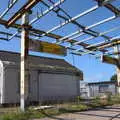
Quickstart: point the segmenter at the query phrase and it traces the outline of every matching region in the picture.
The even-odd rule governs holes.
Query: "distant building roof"
[[[42,71],[47,71],[51,72],[49,71],[56,73],[56,72],[65,74],[70,73],[68,74],[73,74],[78,76],[83,77],[83,75],[82,71],[73,66],[67,62],[63,59],[59,59],[44,57],[37,56],[31,55],[29,55],[29,64],[32,68],[35,67],[33,68],[38,68]],[[9,62],[17,64],[20,64],[20,55],[19,53],[11,52],[4,51],[0,51],[0,60],[5,64],[9,63]]]
[[[113,81],[102,81],[100,82],[92,82],[87,84],[89,85],[93,85],[106,84],[115,84],[117,82]]]

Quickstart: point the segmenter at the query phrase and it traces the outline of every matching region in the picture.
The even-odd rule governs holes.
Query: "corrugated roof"
[[[113,81],[102,81],[100,82],[96,82],[88,83],[88,85],[93,85],[106,84],[115,84],[117,82]]]

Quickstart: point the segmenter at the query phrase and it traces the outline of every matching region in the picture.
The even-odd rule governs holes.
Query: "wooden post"
[[[120,67],[118,66],[116,67],[117,77],[117,93],[120,94]],[[114,52],[119,52],[119,48],[120,46],[118,45],[114,47]],[[120,63],[120,55],[118,55],[120,54],[116,55],[116,58],[118,59],[119,65]]]
[[[23,112],[24,112],[27,106],[28,94],[28,87],[29,73],[28,58],[29,41],[29,32],[28,27],[29,19],[29,15],[30,14],[26,13],[22,16],[22,24],[23,26],[21,34],[21,77],[20,84],[21,82],[20,87],[20,98],[21,96],[20,101],[20,107]]]

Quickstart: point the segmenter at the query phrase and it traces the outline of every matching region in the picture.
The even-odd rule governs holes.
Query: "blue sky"
[[[30,52],[30,54],[33,54],[41,56],[46,56],[58,58],[63,58],[84,72],[84,80],[89,82],[100,81],[104,81],[109,80],[112,75],[116,72],[115,66],[102,63],[100,59],[96,59],[94,56],[86,55],[82,56],[72,55],[68,53],[69,54],[65,57],[58,56],[41,53],[38,53]],[[59,7],[61,7],[73,17],[82,12],[96,5],[96,2],[93,0],[67,0]],[[114,14],[108,10],[106,8],[102,7],[91,13],[90,14],[80,18],[77,21],[81,24],[87,26],[88,26],[106,18],[113,16]],[[64,21],[61,19],[57,18],[55,13],[51,12],[47,15],[42,18],[34,24],[33,23],[33,27],[39,29],[44,30],[46,31],[59,24]],[[20,40],[17,38],[13,38],[12,40],[8,42],[6,41],[0,41],[0,50],[2,50],[20,52]],[[76,26],[71,24],[69,24],[57,30],[52,33],[63,35],[64,36],[76,31],[76,30],[80,29]],[[92,29],[99,32],[103,32],[115,26],[116,26],[120,25],[119,21],[119,17],[118,19],[111,21],[103,25],[98,26]],[[15,12],[15,10],[19,9],[25,2],[27,0],[19,0],[18,2],[4,18],[5,19],[10,18]],[[43,6],[43,5],[39,3],[33,10],[33,14],[30,16],[30,20],[34,18],[36,16],[37,12],[39,13],[47,8]],[[8,0],[5,0],[1,2],[0,7],[0,15],[7,6]],[[11,33],[15,33],[16,31],[15,29],[11,28],[7,29],[4,27],[0,25],[0,31],[4,30],[5,31]],[[41,37],[40,40],[52,42],[56,40],[52,39],[51,39],[47,37]],[[103,38],[99,37],[92,41],[88,41],[88,43],[95,43],[103,40]],[[108,35],[112,37],[118,35],[119,35],[120,32],[119,31],[115,31],[115,32],[107,34]],[[86,35],[76,39],[79,41],[90,36]],[[119,5],[118,2],[120,1],[116,0],[117,1],[111,4],[113,4],[117,6]],[[20,20],[16,22],[18,23],[22,22]],[[52,1],[56,2],[59,0],[54,0]],[[46,0],[44,1],[48,3],[48,0]],[[1,34],[0,37],[3,37]],[[76,46],[74,47],[79,47],[77,46]]]

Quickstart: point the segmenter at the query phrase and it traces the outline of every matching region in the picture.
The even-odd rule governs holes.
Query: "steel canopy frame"
[[[104,23],[113,19],[114,19],[119,16],[119,10],[117,8],[110,4],[111,0],[96,0],[98,3],[99,4],[95,6],[76,16],[68,20],[67,20],[63,23],[55,27],[50,30],[46,31],[48,32],[42,31],[41,31],[34,29],[29,29],[33,31],[32,32],[36,33],[36,32],[40,34],[40,38],[41,37],[45,36],[52,37],[58,40],[67,42],[74,43],[73,45],[77,45],[77,43],[80,45],[84,45],[82,46],[86,48],[87,43],[81,44],[81,43],[87,40],[89,40],[95,37],[98,37],[99,36],[99,33],[95,31],[98,35],[94,36],[95,35],[92,35],[93,37],[86,38],[86,40],[81,41],[76,43],[76,40],[71,40],[69,37],[73,38],[71,39],[75,39],[75,38],[84,34],[88,32],[89,33],[87,30],[96,26]],[[80,17],[90,13],[91,12],[95,10],[101,6],[102,5],[106,7],[117,15],[115,18],[115,16],[109,17],[111,18],[106,19],[94,24],[87,27],[83,28],[83,30],[77,31],[76,32],[71,34],[67,36],[61,37],[52,33],[50,32],[52,32],[60,27],[64,26],[64,25],[72,22]],[[39,2],[43,0],[30,0],[18,11],[7,21],[0,19],[0,23],[3,24],[8,27],[13,26],[18,29],[20,29],[23,27],[20,25],[14,24],[24,13],[28,11],[33,7]],[[102,34],[102,36],[100,33],[100,37],[101,36],[109,40],[109,37]],[[73,36],[83,31],[85,33],[82,33],[74,37],[70,37]],[[19,32],[17,32],[11,36],[10,39],[11,39]],[[51,6],[50,11],[52,10],[55,11],[53,6],[52,8]],[[100,6],[99,2],[103,3]],[[35,21],[37,20],[36,18],[32,21],[36,20]],[[16,2],[15,0],[14,2]]]
[[[37,17],[30,21],[29,24],[30,25],[32,25],[34,23],[47,14],[56,7],[64,2],[66,0],[61,0],[57,2],[52,6],[48,9],[41,13],[42,14],[37,15]],[[14,38],[14,36],[18,34],[19,32],[19,30],[13,34],[9,39],[10,40]]]
[[[23,14],[30,11],[35,5],[41,1],[43,0],[29,0],[26,4],[15,13],[7,22],[6,28],[7,27],[9,27],[14,23],[20,18],[21,18]]]
[[[104,53],[109,53],[109,51],[107,48],[115,46],[119,44],[120,44],[120,40],[115,37],[111,37],[106,34],[109,33],[119,29],[120,27],[115,27],[104,32],[99,32],[91,29],[102,24],[106,23],[119,17],[120,15],[120,11],[118,8],[111,4],[111,2],[116,0],[94,0],[98,3],[97,4],[89,9],[73,17],[70,15],[63,9],[58,6],[66,0],[59,0],[59,1],[55,3],[51,1],[53,6],[49,6],[46,1],[40,0],[29,0],[17,11],[15,13],[12,17],[7,20],[3,20],[3,18],[9,11],[17,2],[19,0],[14,0],[6,10],[1,14],[0,19],[0,24],[5,26],[7,28],[14,28],[18,30],[18,31],[13,34],[2,31],[0,31],[0,34],[8,37],[4,38],[6,37],[0,37],[1,40],[8,40],[8,41],[15,37],[18,38],[22,38],[21,41],[21,65],[24,70],[23,74],[21,68],[21,75],[22,77],[21,82],[23,79],[23,84],[21,83],[24,87],[25,85],[25,79],[29,80],[27,79],[29,78],[25,78],[25,73],[29,74],[28,73],[25,69],[29,67],[25,65],[25,64],[27,60],[29,44],[29,40],[32,40],[32,36],[33,38],[34,36],[33,40],[41,38],[45,36],[52,38],[56,40],[56,44],[59,44],[65,42],[70,44],[70,46],[64,46],[68,49],[71,49],[73,54],[80,55],[89,54],[96,55],[95,51],[98,51]],[[101,7],[102,6],[106,7],[109,11],[110,11],[114,13],[114,15],[110,17],[88,26],[81,25],[77,20],[78,19],[85,16]],[[33,22],[34,23],[42,17],[52,11],[55,12],[58,18],[62,18],[65,21],[58,25],[46,31],[40,30],[32,27]],[[52,33],[53,32],[63,27],[70,23],[71,23],[78,26],[79,30],[65,36],[59,35]],[[42,12],[33,19],[32,20],[28,20],[27,16],[29,16],[28,12],[32,13],[31,10],[34,6],[38,4],[40,2],[49,8]],[[100,37],[104,38],[104,42],[94,44],[90,44],[86,43],[86,41],[91,40],[98,37]],[[90,35],[90,37],[77,41],[75,38],[81,37],[83,35],[87,35],[85,34]],[[20,103],[23,103],[22,107],[23,111],[24,111],[25,103],[25,98],[21,98],[22,102]],[[16,24],[17,20],[21,19],[22,17],[22,25],[18,24]],[[81,49],[75,48],[73,47],[77,45],[84,47]],[[23,95],[27,92],[25,87],[23,91]],[[65,16],[59,13],[62,11],[65,15]],[[21,36],[16,34],[20,33],[21,31]],[[120,53],[116,51],[115,53]]]
[[[96,6],[82,13],[81,14],[75,17],[74,17],[76,19],[89,13],[89,12],[93,11],[98,8],[98,6]],[[55,30],[54,28],[53,29],[46,32],[43,32],[43,34],[42,35],[44,36],[45,35],[45,36],[50,36],[51,37],[51,35],[48,33]],[[93,25],[91,27],[93,27],[102,23],[101,22],[100,23],[97,23]],[[70,22],[73,21],[74,19],[69,19],[68,22]],[[84,47],[86,46],[86,44],[83,44],[82,43],[78,45],[85,45]],[[58,39],[59,37],[54,36],[54,38],[57,38]],[[7,23],[2,21],[4,23],[5,26]],[[63,39],[64,37],[60,38],[60,40]],[[66,24],[67,22],[66,23],[63,23],[63,26],[64,26],[64,24]],[[113,18],[110,18],[110,19],[114,19],[114,17]],[[104,20],[103,20],[103,23],[104,23]],[[16,33],[13,36],[16,35]],[[75,40],[72,41],[72,42],[74,41],[75,42]],[[34,29],[35,32],[36,30]],[[89,27],[87,28],[88,29]],[[37,32],[38,32],[38,29]],[[53,35],[52,35],[53,38]],[[67,38],[69,40],[68,38]],[[108,20],[109,20],[109,19]],[[105,21],[106,22],[106,21]],[[16,27],[16,26],[15,26]],[[21,26],[20,27],[21,27]],[[60,26],[61,27],[61,26]],[[56,28],[56,27],[55,27]],[[12,37],[11,37],[12,38]],[[89,46],[89,45],[88,45]]]
[[[13,0],[10,4],[9,6],[8,4],[8,8],[6,8],[4,12],[0,15],[0,18],[3,18],[8,12],[18,1],[19,0]]]

